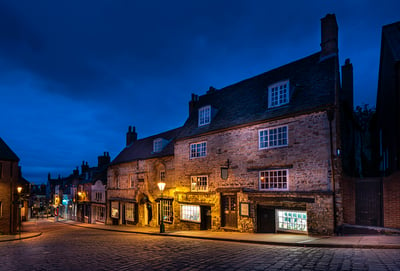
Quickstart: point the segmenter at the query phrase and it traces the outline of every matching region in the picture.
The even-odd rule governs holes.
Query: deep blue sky
[[[129,125],[135,126],[140,138],[181,126],[186,120],[191,93],[204,94],[210,86],[221,88],[309,55],[320,50],[320,19],[328,13],[336,13],[339,29],[339,50],[341,66],[348,57],[354,65],[355,105],[375,105],[382,26],[399,20],[400,0],[353,0],[265,1],[237,0],[168,1],[100,0],[94,1],[0,0],[0,135],[19,157],[24,177],[34,183],[47,182],[47,174],[67,176],[85,160],[92,166],[97,166],[97,156],[107,151],[113,159],[125,146],[125,135]]]

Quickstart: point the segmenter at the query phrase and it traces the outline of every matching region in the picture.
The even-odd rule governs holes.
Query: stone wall
[[[326,112],[321,112],[237,128],[221,132],[208,134],[193,138],[178,140],[175,145],[175,172],[177,189],[183,192],[190,192],[190,177],[194,175],[208,175],[208,192],[214,192],[233,188],[254,191],[259,191],[259,171],[274,168],[289,168],[289,175],[288,190],[280,193],[294,193],[313,192],[315,203],[308,203],[303,206],[309,214],[309,232],[316,232],[324,234],[333,232],[333,214],[331,160],[330,147],[329,123]],[[260,150],[258,144],[259,129],[278,127],[276,126],[288,125],[288,146]],[[256,202],[252,202],[249,217],[242,217],[238,215],[238,230],[252,232],[256,231]],[[207,141],[207,157],[189,159],[190,144]],[[218,228],[220,216],[219,203],[217,199],[213,208],[213,219],[219,221],[213,224],[213,228]],[[197,192],[197,197],[188,198],[189,202],[202,202],[202,197],[208,193]],[[221,179],[221,168],[229,165],[227,180]],[[261,191],[260,195],[264,197],[263,201],[268,202],[268,197],[273,196],[270,191]],[[238,193],[238,203],[242,201],[252,201],[243,193]],[[333,132],[333,143],[335,141],[335,132]],[[333,131],[335,131],[335,126],[333,122]]]

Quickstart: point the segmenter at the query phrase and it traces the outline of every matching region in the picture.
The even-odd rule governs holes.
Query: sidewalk
[[[124,232],[136,234],[141,234],[156,235],[168,237],[190,238],[212,240],[236,242],[271,245],[306,247],[346,248],[363,248],[386,249],[400,249],[400,234],[396,234],[388,235],[384,234],[374,235],[356,235],[334,236],[313,236],[297,234],[275,234],[253,233],[227,232],[203,231],[170,231],[160,234],[157,228],[118,225],[89,224],[68,220],[59,220],[58,223],[63,223],[74,226],[89,228],[100,230]],[[35,230],[34,222],[26,222],[31,224],[29,228],[31,232],[22,232],[21,238],[29,238],[39,236],[41,233]],[[0,235],[0,242],[5,241],[19,240],[19,235],[13,235],[5,236]],[[46,219],[43,221],[51,221]],[[41,223],[40,221],[35,223]]]

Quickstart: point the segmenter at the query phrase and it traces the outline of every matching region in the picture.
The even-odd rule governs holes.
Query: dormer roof
[[[320,61],[320,52],[269,71],[215,91],[196,97],[196,101],[192,102],[193,109],[182,129],[180,134],[180,138],[190,137],[205,133],[258,122],[271,120],[314,111],[329,107],[335,105],[335,95],[336,81],[338,72],[337,63],[337,56]],[[268,87],[273,84],[285,80],[290,81],[290,99],[289,103],[282,106],[270,108],[268,106]],[[198,126],[198,109],[206,105],[210,105],[217,109],[217,113],[213,118],[210,124],[205,126]]]
[[[171,130],[155,135],[141,139],[139,139],[123,149],[112,162],[112,164],[117,164],[139,160],[141,160],[159,157],[169,156],[174,154],[174,141],[181,129],[180,127],[175,129]],[[160,152],[153,152],[153,141],[160,138],[169,141]]]

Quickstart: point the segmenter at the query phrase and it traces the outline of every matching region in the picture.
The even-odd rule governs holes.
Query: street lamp
[[[163,197],[163,192],[166,185],[166,183],[164,182],[160,182],[159,181],[158,186],[161,192],[160,208],[161,212],[160,227],[160,233],[164,233],[165,231],[164,223],[163,220],[164,220],[163,213],[163,199],[162,201]]]
[[[18,197],[18,205],[19,203],[18,211],[19,209],[18,215],[19,219],[18,217],[19,227],[18,227],[19,229],[19,239],[21,239],[21,206],[22,208],[21,203],[21,197],[22,187],[20,186],[17,187]]]

